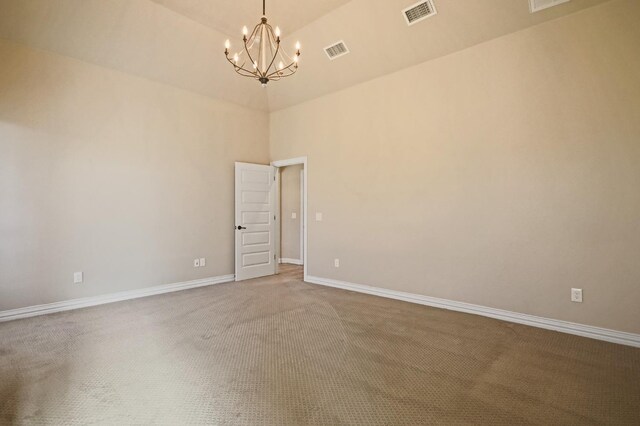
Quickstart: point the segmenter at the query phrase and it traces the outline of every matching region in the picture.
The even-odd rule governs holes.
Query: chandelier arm
[[[256,75],[250,72],[245,69],[235,69],[235,72],[239,75],[245,77],[256,79]]]
[[[286,77],[295,74],[297,72],[298,68],[294,67],[292,68],[287,68],[288,73],[283,73],[282,77]]]
[[[269,78],[270,81],[279,81],[284,78],[286,78],[296,73],[294,72],[288,72],[290,73],[274,76]]]
[[[271,38],[273,33],[273,29],[265,20],[259,25],[261,28],[260,40],[259,51],[259,57],[261,61],[263,58],[263,53],[265,60],[267,53],[266,51],[268,43],[271,51],[273,47],[271,42]],[[264,78],[267,74],[271,64],[265,69],[260,71],[260,67],[257,67],[257,70],[260,76]],[[266,40],[263,44],[263,39],[265,35],[266,32]],[[264,47],[265,52],[262,51]]]
[[[256,62],[251,55],[251,54],[248,48],[247,47],[246,40],[244,44],[245,46],[245,50],[247,53],[247,55],[253,66]],[[257,71],[257,67],[255,67],[256,69]]]
[[[252,33],[248,39],[244,41],[248,44],[247,45],[248,49],[252,49],[256,41],[256,37],[255,36],[257,25],[252,32]],[[249,46],[249,42],[251,42],[250,44]]]
[[[275,75],[283,76],[287,76],[292,74],[295,73],[296,68],[291,65],[290,65],[278,70],[277,70],[268,75],[267,77],[270,78]]]
[[[251,34],[251,36],[247,39],[243,40],[244,44],[244,49],[247,53],[249,59],[251,60],[252,64],[252,65],[257,63],[256,62],[251,55],[251,54],[248,47],[247,48],[247,43],[250,39],[255,41],[255,34],[260,24],[258,24],[254,29]],[[256,70],[258,70],[257,66],[256,65]]]
[[[286,68],[280,69],[282,70],[275,71],[268,75],[267,74],[267,78],[271,79],[284,77],[292,74],[292,70],[285,67]]]
[[[274,38],[274,31],[272,26],[266,22],[262,22],[261,27],[263,27],[262,30],[260,47],[259,51],[260,57],[262,60],[263,43],[265,49],[267,48],[267,43],[272,56],[272,59],[267,68],[263,71],[259,70],[261,75],[264,77],[266,77],[277,56],[277,53],[279,49],[279,44]],[[261,43],[265,32],[266,34],[266,42]],[[273,47],[275,43],[276,49],[275,54],[273,51]]]
[[[260,40],[258,48],[258,61],[262,61],[263,55],[262,49],[263,47],[263,36],[264,31],[260,31]],[[260,62],[258,62],[256,68],[257,73],[261,76],[259,77],[264,77],[260,69]]]
[[[265,71],[265,75],[266,75],[270,72],[269,71],[273,65],[274,62],[277,57],[278,53],[280,49],[280,43],[278,40],[276,43],[276,50],[271,61],[269,65]],[[269,36],[271,39],[271,34],[269,31]]]
[[[231,63],[234,68],[239,68],[243,69],[244,65],[244,61],[240,66],[233,60],[229,58],[228,53],[226,56],[226,60],[230,63]]]
[[[285,49],[280,49],[279,56],[280,54],[280,59],[281,59],[283,63],[287,63],[292,62],[292,58],[286,53]]]
[[[298,68],[294,68],[289,70],[289,73],[281,75],[279,78],[283,78],[288,77],[295,74],[297,72]]]
[[[256,78],[256,76],[252,74],[244,74],[241,72],[237,70],[236,69],[236,73],[240,76],[250,78],[253,80],[257,79]]]
[[[285,49],[280,49],[280,56],[284,63],[290,63],[290,67],[291,65],[295,65],[295,62],[292,57],[290,57],[287,53]],[[295,53],[294,53],[293,57],[297,56],[299,56]]]
[[[277,70],[267,76],[267,78],[271,79],[273,75],[280,74],[279,78],[286,77],[292,75],[297,71],[297,67],[294,66],[295,62],[279,70]],[[285,75],[284,73],[285,71],[289,71],[289,73]]]
[[[244,68],[244,63],[240,66],[235,63],[227,56],[227,58],[228,62],[232,64],[234,68],[235,71],[242,76],[251,77],[255,78],[256,77],[255,73],[251,72],[251,71]],[[248,73],[246,74],[242,74],[242,72]]]
[[[257,31],[261,24],[259,24],[261,23],[257,24],[254,28],[250,37],[251,38],[253,38],[255,35]]]
[[[243,76],[255,78],[256,77],[255,74],[245,68],[235,67],[235,72]]]
[[[254,78],[256,78],[256,74],[244,68],[235,66],[235,72],[243,76]]]

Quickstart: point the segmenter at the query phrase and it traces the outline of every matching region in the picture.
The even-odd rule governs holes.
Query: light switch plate
[[[83,281],[83,272],[75,272],[74,275],[74,282],[75,284],[82,283]]]
[[[323,220],[323,216],[322,213],[316,213],[316,221],[321,221]]]
[[[292,219],[296,219],[297,218],[297,214],[296,212],[292,212],[291,217]]]
[[[202,267],[206,266],[206,258],[200,258],[199,261],[199,262],[200,265],[198,266]]]

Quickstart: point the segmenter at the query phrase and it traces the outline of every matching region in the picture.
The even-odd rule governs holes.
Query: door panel
[[[235,252],[236,266],[236,281],[276,274],[275,258],[275,184],[274,179],[275,168],[270,166],[244,163],[236,163],[235,193],[236,243]]]

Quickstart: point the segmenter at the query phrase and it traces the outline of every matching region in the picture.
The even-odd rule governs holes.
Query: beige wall
[[[296,165],[282,168],[280,177],[281,187],[281,253],[280,257],[284,259],[292,259],[302,261],[301,250],[301,236],[300,227],[302,218],[301,211],[301,181],[300,174],[304,165]],[[292,213],[296,213],[296,218],[292,219]]]
[[[617,0],[514,34],[271,114],[271,158],[309,156],[309,275],[450,299],[636,333],[640,332],[640,34],[640,1]],[[584,288],[584,304],[570,303],[570,287]],[[323,222],[313,221],[316,212],[323,212]],[[339,269],[333,268],[334,257],[342,261]]]
[[[233,273],[233,161],[268,163],[268,114],[216,101],[209,98],[65,57],[30,49],[0,39],[0,233],[0,310]],[[207,257],[207,267],[193,269],[192,260],[201,257]],[[84,271],[85,283],[73,284],[73,271]]]

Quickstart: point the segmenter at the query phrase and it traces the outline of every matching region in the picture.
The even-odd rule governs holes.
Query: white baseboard
[[[505,321],[537,327],[580,336],[636,347],[640,347],[640,334],[629,333],[559,320],[552,319],[466,303],[380,288],[312,276],[307,276],[305,281],[312,283],[404,301],[434,307],[484,316]]]
[[[279,263],[284,264],[303,265],[303,261],[299,259],[284,258],[280,258],[279,261]]]
[[[235,275],[225,275],[221,276],[163,285],[103,295],[63,301],[9,310],[4,311],[0,311],[0,322],[70,310],[83,308],[127,300],[195,288],[234,281]]]

